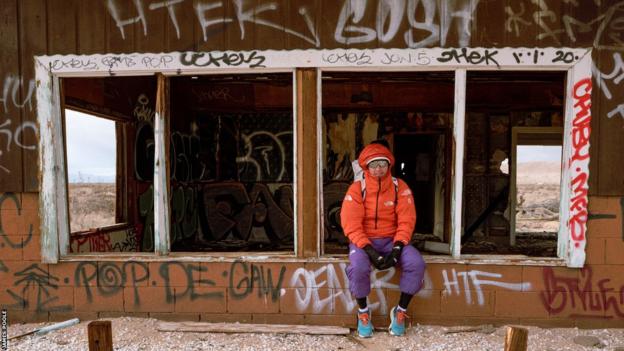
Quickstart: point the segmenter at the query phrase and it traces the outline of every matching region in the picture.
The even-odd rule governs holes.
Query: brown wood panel
[[[172,16],[167,10],[166,33],[167,49],[165,50],[169,52],[176,51],[192,51],[196,50],[196,29],[198,29],[201,37],[201,29],[193,6],[193,2],[187,1],[172,5],[174,12]],[[175,24],[172,18],[173,16],[175,19]]]
[[[536,5],[529,1],[505,0],[505,27],[497,28],[505,33],[503,46],[516,47],[533,47],[537,45],[536,37],[538,32],[538,27],[534,21],[533,14],[538,9]]]
[[[272,8],[269,10],[263,11],[257,14],[257,18],[262,24],[256,23],[255,28],[254,49],[266,50],[267,49],[282,50],[286,48],[286,30],[285,25],[287,16],[292,14],[287,13],[288,7],[288,0],[258,0],[256,4],[259,9],[266,8]]]
[[[602,21],[598,21],[590,23],[602,14],[601,7],[596,5],[594,1],[581,1],[579,2],[568,2],[563,4],[562,20],[564,21],[562,42],[563,46],[572,47],[591,47],[598,32]],[[584,24],[590,24],[591,30],[585,30]],[[603,3],[602,7],[605,10],[609,7]],[[565,25],[566,22],[570,23],[569,29]],[[583,24],[576,23],[581,21]]]
[[[320,12],[321,6],[320,0],[310,1],[298,0],[300,1],[284,1],[284,9],[285,17],[283,20],[284,26],[290,30],[296,32],[305,37],[305,39],[289,33],[285,33],[285,39],[284,48],[289,50],[296,49],[301,49],[316,48],[317,39],[320,44],[319,24],[323,14]],[[309,27],[307,21],[310,21],[311,29]]]
[[[601,99],[603,95],[597,80],[593,76],[592,105],[592,116],[591,125],[590,148],[589,177],[588,183],[589,191],[590,196],[600,194],[600,187],[599,183],[600,175],[600,130],[602,110],[604,103]],[[602,67],[602,62],[600,52],[596,50],[592,52],[592,59],[595,63],[597,67]]]
[[[150,8],[151,3],[145,2],[142,5],[146,23],[145,30],[142,22],[140,21],[134,24],[134,33],[135,51],[139,52],[156,53],[166,51],[166,42],[167,22],[170,20],[166,8]]]
[[[78,43],[77,51],[81,54],[85,54],[106,53],[106,27],[107,21],[110,16],[106,9],[104,2],[94,1],[79,1],[77,5],[77,37]]]
[[[471,25],[471,35],[470,46],[475,47],[500,47],[504,46],[506,29],[505,26],[507,17],[505,13],[505,1],[489,1],[491,2],[481,3],[476,7]]]
[[[220,20],[223,22],[209,25],[203,24],[198,18],[194,18],[195,24],[194,28],[195,46],[198,51],[206,51],[217,50],[221,51],[226,50],[226,29],[233,26],[238,27],[233,16],[233,12],[228,13],[229,2],[224,1],[221,6],[204,10],[197,16],[201,16],[202,20],[208,21],[210,22]]]
[[[78,0],[48,0],[47,4],[48,14],[47,18],[48,34],[48,49],[51,54],[72,54],[76,53],[78,44],[77,29],[77,20]]]
[[[31,93],[30,100],[31,107],[26,105],[22,110],[22,123],[32,123],[36,125],[36,102],[34,89],[31,90],[30,82],[34,82],[34,56],[47,54],[47,25],[46,0],[25,0],[19,2],[19,29],[20,44],[19,48],[21,77],[22,76],[24,83],[21,87],[21,97],[22,101],[28,98]],[[23,154],[23,173],[24,191],[29,192],[34,192],[38,191],[38,157],[36,148],[37,142],[37,137],[32,128],[22,135],[23,144],[33,149],[25,148]]]
[[[601,80],[610,93],[610,98],[603,92],[596,92],[599,96],[595,102],[598,106],[598,111],[592,103],[592,119],[599,118],[599,131],[597,136],[599,170],[598,175],[599,188],[598,195],[624,195],[624,177],[622,174],[622,165],[624,165],[624,144],[622,141],[622,135],[624,128],[624,110],[620,106],[624,101],[624,90],[620,85],[609,79]],[[610,75],[615,69],[619,69],[615,65],[615,58],[621,57],[621,53],[604,50],[600,54],[599,67],[603,74]],[[594,85],[593,90],[601,89],[598,83]],[[621,72],[622,67],[617,71]]]
[[[318,170],[317,157],[317,106],[316,69],[298,69],[296,73],[297,80],[296,84],[297,94],[297,159],[297,206],[296,210],[297,222],[297,257],[315,257],[317,253],[317,246],[320,240],[318,214],[318,189],[317,174]]]
[[[21,192],[23,188],[22,161],[22,149],[12,141],[16,129],[20,127],[22,121],[19,109],[13,103],[11,95],[17,79],[19,79],[18,42],[17,6],[16,1],[4,0],[0,2],[0,41],[2,49],[0,51],[0,92],[9,92],[0,96],[0,131],[8,130],[9,136],[0,133],[0,192],[6,191]]]
[[[321,47],[326,49],[339,48],[344,48],[348,46],[335,40],[335,35],[336,25],[344,2],[347,1],[323,0],[316,0],[316,10],[315,15]]]
[[[143,23],[135,24],[127,24],[117,27],[117,21],[122,22],[139,17],[139,13],[133,1],[112,0],[107,2],[106,11],[106,53],[130,53],[135,51],[134,38],[135,29],[140,28],[143,30]]]
[[[256,24],[243,18],[245,18],[244,14],[253,10],[261,0],[249,0],[244,2],[240,1],[242,7],[239,9],[234,1],[224,1],[225,11],[225,19],[232,22],[226,23],[224,27],[225,43],[225,47],[221,50],[244,51],[254,50],[256,32]],[[253,17],[253,13],[249,15]]]

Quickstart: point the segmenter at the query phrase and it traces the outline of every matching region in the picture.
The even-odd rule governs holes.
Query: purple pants
[[[413,295],[417,293],[422,287],[424,282],[425,262],[417,249],[411,245],[408,245],[403,248],[397,265],[401,268],[401,273],[399,286],[401,292]],[[367,297],[371,290],[371,280],[370,276],[372,269],[369,257],[364,250],[351,243],[349,245],[349,257],[350,263],[346,270],[349,281],[349,287],[352,294],[357,298]],[[393,238],[371,239],[373,248],[382,255],[386,255],[391,252],[393,245]]]

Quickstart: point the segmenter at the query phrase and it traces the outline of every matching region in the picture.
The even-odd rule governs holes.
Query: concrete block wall
[[[226,262],[208,259],[201,262],[188,262],[163,260],[66,262],[50,265],[40,263],[37,194],[5,194],[0,206],[0,306],[8,310],[10,323],[61,320],[76,317],[83,319],[109,318],[121,316],[151,317],[168,320],[336,325],[354,326],[356,302],[349,292],[345,269],[347,260],[292,261],[272,259]],[[615,197],[591,197],[586,266],[582,269],[518,265],[494,265],[443,263],[428,264],[425,287],[414,299],[409,310],[412,323],[458,324],[506,323],[554,326],[603,327],[624,327],[624,291],[622,223],[622,200]],[[399,271],[388,270],[374,273],[374,286],[370,298],[375,325],[384,326],[389,322],[388,311],[397,303]]]

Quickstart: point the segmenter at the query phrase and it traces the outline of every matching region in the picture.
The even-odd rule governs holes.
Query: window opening
[[[292,73],[287,73],[267,74],[207,75],[171,77],[170,148],[171,221],[170,236],[171,250],[175,252],[273,251],[292,252],[294,248],[293,179],[293,128]]]
[[[154,252],[153,182],[154,152],[154,139],[153,124],[156,89],[156,78],[149,76],[138,77],[62,78],[69,219],[70,234],[69,243],[69,253],[103,252]]]
[[[450,182],[454,84],[454,72],[323,72],[322,79],[323,210],[324,218],[323,253],[328,254],[347,254],[348,240],[344,235],[340,223],[340,209],[345,193],[354,179],[353,163],[363,148],[374,140],[386,141],[395,157],[395,163],[391,174],[404,180],[413,191],[418,219],[411,243],[421,250],[439,252],[441,248],[428,243],[441,243],[447,245],[442,250],[449,254],[450,216]]]
[[[461,254],[520,254],[539,257],[557,257],[557,252],[561,170],[561,155],[565,72],[485,72],[469,71],[467,75],[466,100],[463,204],[463,229]]]

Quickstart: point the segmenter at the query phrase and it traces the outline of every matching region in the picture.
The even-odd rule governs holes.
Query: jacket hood
[[[386,159],[389,161],[389,165],[390,169],[394,164],[395,160],[392,153],[389,149],[384,146],[380,144],[369,144],[362,150],[358,159],[358,163],[363,170],[367,171],[367,164],[373,160],[378,159]]]

